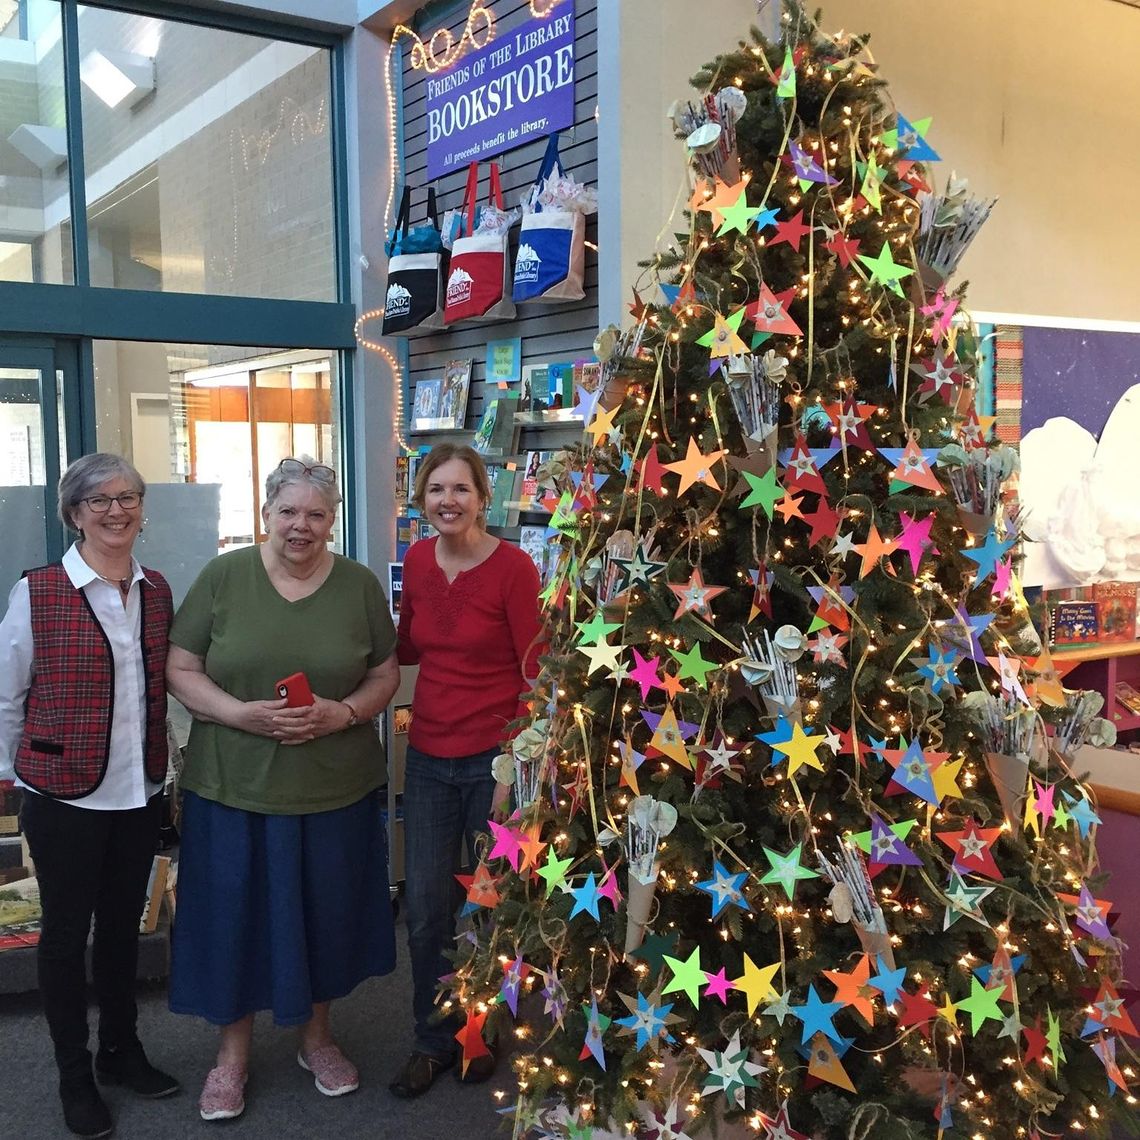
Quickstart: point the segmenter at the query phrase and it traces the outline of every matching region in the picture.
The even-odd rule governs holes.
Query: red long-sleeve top
[[[413,543],[405,557],[398,637],[398,654],[401,665],[419,664],[409,741],[419,751],[441,758],[467,757],[500,745],[506,735],[506,725],[526,711],[520,698],[529,688],[527,679],[536,677],[540,626],[538,573],[531,559],[517,547],[503,540],[483,563],[459,574],[450,585],[435,559],[437,537]]]

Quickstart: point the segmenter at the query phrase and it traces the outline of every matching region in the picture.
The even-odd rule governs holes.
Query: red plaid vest
[[[60,563],[28,571],[34,652],[32,682],[27,699],[24,729],[15,760],[15,772],[29,787],[59,799],[76,799],[89,794],[101,784],[108,765],[114,690],[114,668],[110,644],[82,589],[76,589]],[[142,568],[148,580],[141,582],[141,645],[146,686],[146,718],[143,755],[147,776],[157,783],[165,779],[167,764],[165,665],[173,610],[171,591],[165,579],[154,570]]]

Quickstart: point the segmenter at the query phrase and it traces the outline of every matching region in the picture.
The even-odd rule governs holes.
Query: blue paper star
[[[911,122],[901,114],[897,114],[897,138],[900,154],[913,161],[924,161],[929,162],[940,161],[940,156],[930,145],[925,138]]]
[[[887,964],[880,954],[876,959],[879,973],[868,979],[868,985],[880,991],[886,1004],[892,1004],[898,999],[906,974],[905,966],[891,970],[887,970]]]
[[[1087,838],[1091,827],[1095,824],[1099,825],[1103,822],[1092,808],[1089,800],[1083,797],[1077,799],[1062,791],[1062,795],[1068,806],[1068,814],[1077,822],[1080,835],[1082,839]]]
[[[785,743],[793,739],[794,731],[792,725],[781,712],[773,729],[767,732],[755,734],[755,738],[765,743],[772,749],[771,766],[775,767],[783,762],[783,755],[777,753],[775,746]]]
[[[605,1059],[602,1042],[604,1033],[611,1023],[612,1019],[600,1013],[598,1009],[596,997],[592,997],[590,1007],[582,1006],[587,1015],[587,1028],[582,1052],[579,1059],[584,1059],[587,1054],[592,1055],[602,1069],[606,1069]]]
[[[953,688],[962,684],[954,671],[960,655],[949,649],[944,653],[932,644],[928,648],[929,660],[918,668],[918,673],[930,681],[930,691],[937,696],[945,688]]]
[[[591,871],[582,887],[572,888],[570,892],[575,898],[575,903],[570,915],[571,919],[580,913],[589,913],[596,921],[600,918],[598,906],[599,895],[594,873]]]
[[[751,910],[749,903],[742,893],[742,887],[747,878],[746,871],[731,876],[719,860],[714,859],[713,878],[695,884],[698,889],[710,894],[712,906],[712,918],[716,919],[724,908],[730,904],[745,910]]]
[[[990,985],[990,979],[993,972],[993,968],[991,964],[985,964],[975,968],[972,972],[987,989]],[[1024,954],[1015,956],[1010,959],[1010,972],[1015,976],[1028,957]]]
[[[609,477],[607,473],[592,473],[592,479],[593,489],[596,491],[604,484]],[[577,471],[572,471],[569,476],[576,491],[579,487],[583,478],[583,472]]]
[[[1003,540],[999,540],[995,529],[991,528],[987,534],[984,544],[980,547],[962,549],[962,553],[968,558],[978,563],[978,569],[974,582],[975,587],[979,585],[989,576],[996,573],[997,564],[1013,546],[1016,541],[1016,536]]]
[[[844,1007],[841,1002],[822,1002],[813,984],[809,984],[808,1000],[802,1005],[790,1007],[803,1024],[801,1043],[808,1043],[815,1034],[821,1032],[838,1045],[844,1040],[834,1027],[832,1020],[836,1013]]]
[[[639,1052],[658,1037],[663,1037],[669,1044],[674,1042],[673,1036],[667,1032],[667,1020],[673,1007],[672,1003],[657,1006],[648,1000],[645,995],[639,992],[636,1012],[627,1017],[616,1019],[617,1025],[636,1031],[636,1047]]]
[[[601,386],[592,393],[579,385],[575,387],[575,403],[573,409],[573,415],[581,417],[586,424],[590,423],[595,416],[597,407],[603,393]]]
[[[779,210],[775,208],[761,210],[755,217],[754,222],[758,230],[762,230],[770,226],[776,227]]]
[[[929,765],[916,737],[910,744],[895,770],[892,781],[936,807],[940,804],[940,798],[934,786]]]

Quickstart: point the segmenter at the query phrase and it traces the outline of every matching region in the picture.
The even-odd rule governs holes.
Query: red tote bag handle
[[[464,236],[471,236],[475,230],[478,190],[478,162],[473,162],[469,164],[466,188],[463,203],[466,213],[466,230]],[[488,204],[495,206],[500,210],[504,209],[499,166],[492,162],[490,166],[490,180],[488,194]]]

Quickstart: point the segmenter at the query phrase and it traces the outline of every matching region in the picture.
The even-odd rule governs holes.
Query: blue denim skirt
[[[255,1011],[270,1010],[277,1025],[297,1025],[310,1020],[313,1005],[345,996],[366,978],[390,973],[395,967],[394,920],[388,889],[387,844],[379,791],[339,810],[301,815],[268,815],[237,809],[185,792],[183,802],[176,917],[173,929],[169,1006],[173,1012],[200,1016],[217,1025],[229,1024]]]

